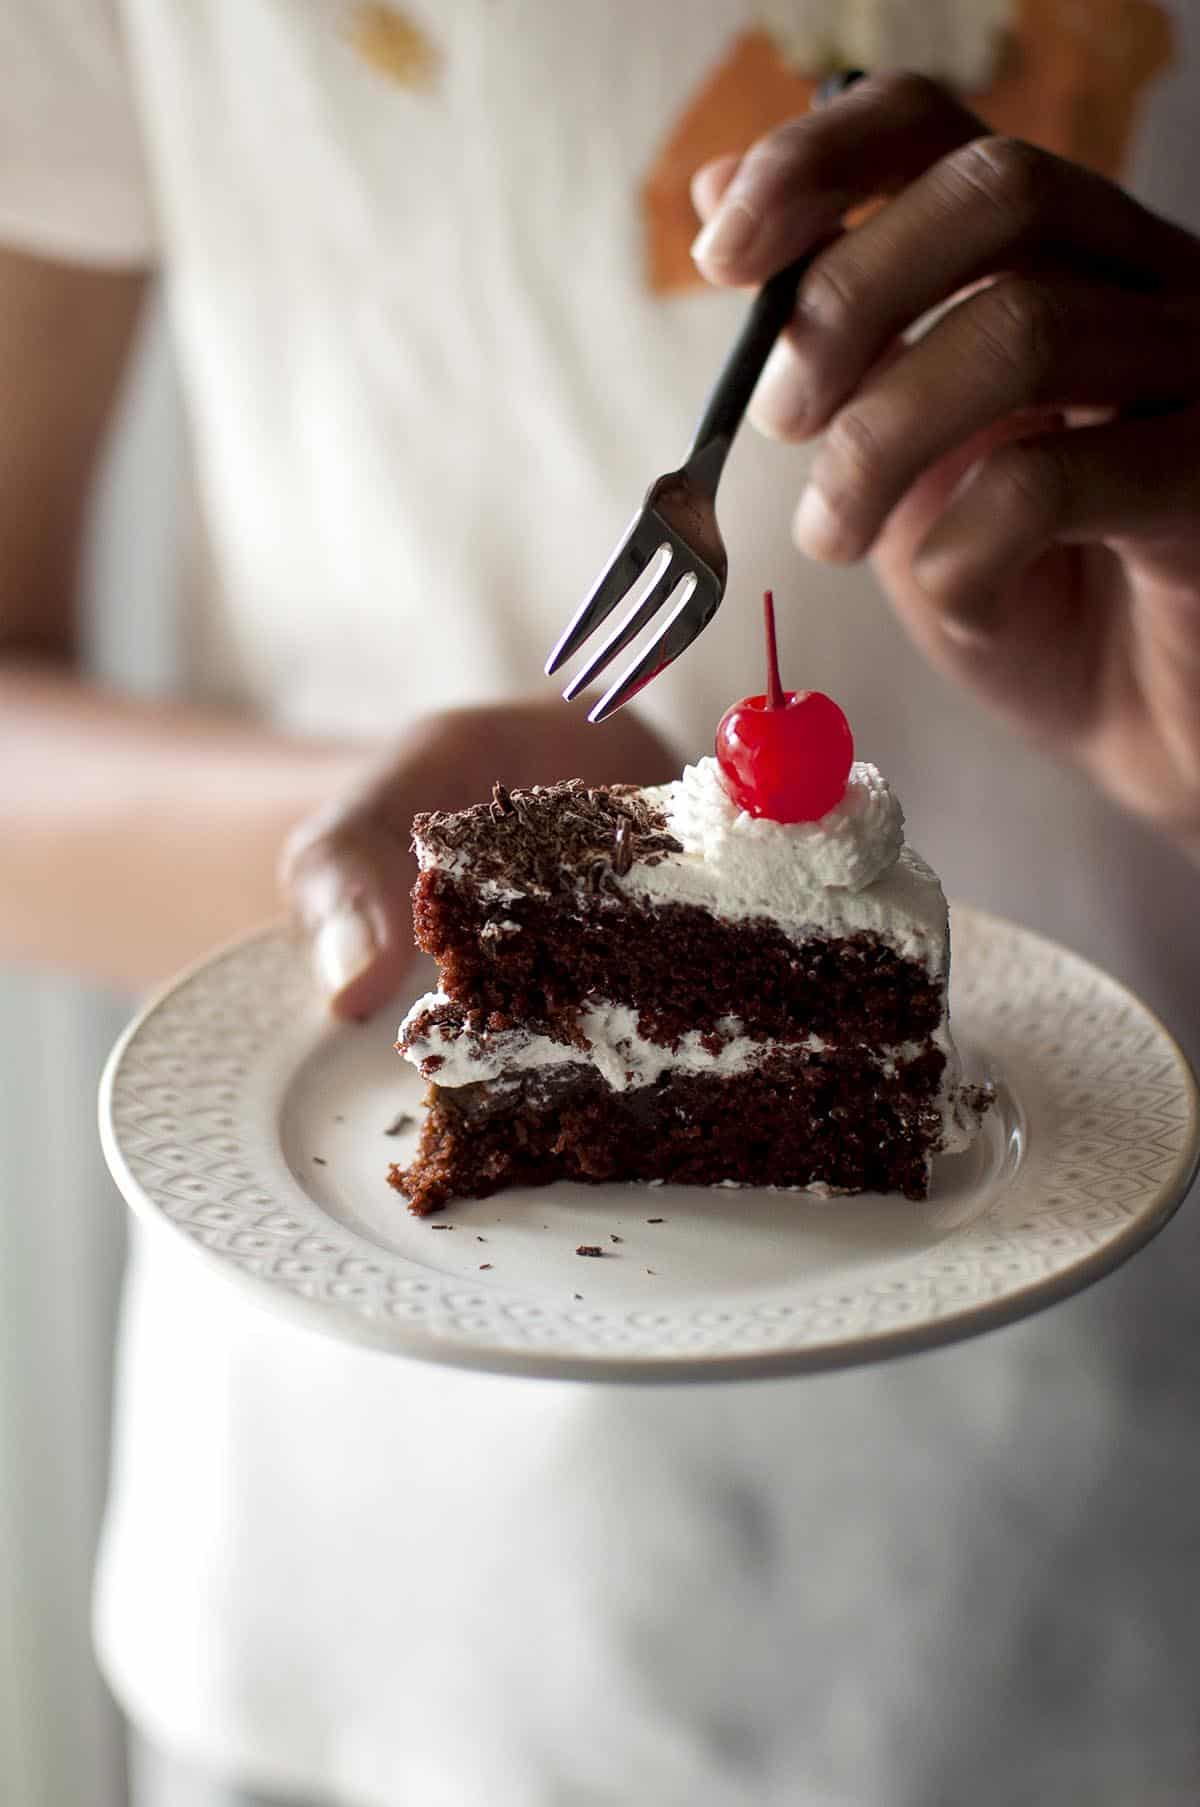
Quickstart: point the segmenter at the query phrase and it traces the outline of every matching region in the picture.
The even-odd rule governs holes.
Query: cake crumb
[[[479,1271],[486,1271],[492,1268],[493,1264],[489,1262],[485,1262],[479,1265]]]
[[[477,1242],[485,1243],[488,1239],[482,1235],[477,1233],[476,1238]]]
[[[429,1226],[431,1230],[438,1231],[449,1231],[454,1230],[455,1225],[450,1223],[436,1223]]]
[[[345,1115],[337,1112],[334,1117],[334,1122],[343,1123],[345,1122]]]
[[[402,1111],[384,1131],[385,1136],[392,1137],[397,1136],[413,1126],[417,1119],[410,1113]]]
[[[623,1237],[614,1233],[610,1233],[610,1240],[615,1244],[619,1244],[623,1242]]]
[[[315,1154],[312,1158],[314,1164],[325,1166],[328,1164],[326,1159]]]
[[[577,1292],[573,1296],[574,1300],[578,1301],[582,1301],[583,1296]]]
[[[666,1220],[662,1217],[653,1217],[646,1220],[648,1224],[663,1224]]]
[[[657,1271],[647,1267],[645,1271],[647,1275],[655,1276]]]
[[[578,1245],[575,1251],[577,1256],[592,1257],[603,1257],[603,1249],[598,1245],[587,1245]]]

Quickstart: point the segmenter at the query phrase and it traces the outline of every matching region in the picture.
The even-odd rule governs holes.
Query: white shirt
[[[660,1393],[471,1377],[350,1350],[275,1322],[173,1251],[138,1249],[128,1292],[114,1489],[97,1601],[100,1648],[118,1695],[148,1733],[247,1781],[377,1807],[577,1807],[638,1801],[661,1807],[928,1807],[932,1803],[1192,1801],[1198,1790],[1194,1504],[1200,1479],[1194,1227],[1190,1216],[1095,1294],[976,1345],[832,1379]],[[190,687],[300,729],[378,734],[428,705],[530,692],[547,646],[652,475],[676,458],[745,304],[740,296],[654,290],[647,273],[675,240],[648,228],[646,190],[671,131],[761,18],[751,3],[671,0],[411,0],[405,12],[432,53],[427,87],[385,72],[413,42],[373,10],[333,0],[10,0],[0,24],[0,237],[58,256],[164,264],[208,542],[208,580],[192,590]],[[902,796],[916,841],[957,893],[1058,935],[1135,984],[1194,1048],[1200,1041],[1194,876],[1176,855],[923,666],[867,577],[801,564],[787,528],[807,457],[745,434],[721,499],[734,588],[715,625],[647,703],[688,754],[704,749],[728,701],[758,685],[757,594],[776,587],[789,681],[831,691]],[[1190,113],[1178,73],[1154,89],[1137,168],[1183,183]],[[1195,6],[1180,15],[1178,55],[1199,51]]]

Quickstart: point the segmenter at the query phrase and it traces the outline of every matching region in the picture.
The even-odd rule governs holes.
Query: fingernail
[[[940,629],[944,636],[965,648],[984,644],[993,638],[1000,621],[1000,599],[994,585],[979,581],[972,582],[963,568],[961,553],[956,556],[954,549],[923,548],[914,556],[911,569],[917,584],[935,610]]]
[[[793,538],[801,551],[816,559],[836,559],[845,552],[844,536],[840,524],[821,491],[810,482],[802,494],[793,522]]]
[[[737,201],[725,201],[714,217],[698,234],[691,248],[691,255],[696,262],[716,267],[727,265],[746,253],[757,233],[758,221],[745,205]]]
[[[377,952],[375,939],[365,915],[353,906],[344,906],[322,923],[314,938],[313,956],[318,984],[331,999],[341,992],[371,964]]]
[[[990,593],[981,593],[942,611],[940,628],[946,637],[964,647],[983,646],[993,641],[1000,625],[1000,613],[997,596]]]
[[[769,438],[785,438],[799,434],[806,416],[800,364],[792,347],[781,338],[772,349],[752,397],[748,412],[755,427]]]

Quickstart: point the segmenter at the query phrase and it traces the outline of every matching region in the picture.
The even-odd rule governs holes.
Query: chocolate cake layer
[[[569,1028],[581,1005],[595,996],[638,1008],[642,1034],[667,1043],[690,1029],[712,1030],[723,1017],[737,1017],[748,1035],[794,1040],[812,1034],[841,1043],[869,1042],[881,1047],[922,1041],[938,1027],[944,1008],[943,990],[927,969],[869,933],[796,942],[767,920],[729,921],[684,903],[649,906],[632,899],[570,891],[498,901],[439,870],[422,872],[414,893],[414,921],[419,944],[438,961],[441,988],[447,996],[497,1029],[519,1024]]]
[[[562,1179],[592,1184],[630,1180],[709,1185],[730,1181],[753,1186],[804,1187],[820,1183],[835,1189],[898,1192],[916,1200],[927,1195],[929,1157],[939,1147],[944,1127],[937,1097],[945,1056],[934,1049],[885,1071],[871,1061],[849,1056],[782,1056],[745,1075],[723,1079],[681,1074],[634,1090],[615,1092],[591,1067],[574,1065],[505,1082],[430,1089],[419,1152],[410,1169],[391,1168],[390,1180],[424,1216],[455,1197],[483,1197],[513,1185],[538,1186]]]

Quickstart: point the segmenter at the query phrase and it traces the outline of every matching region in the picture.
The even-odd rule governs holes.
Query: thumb
[[[338,814],[301,825],[286,844],[281,863],[281,882],[294,920],[311,947],[315,978],[335,1017],[363,1021],[394,998],[414,957],[409,895],[415,878],[415,862],[392,828],[362,813]]]
[[[695,171],[690,181],[690,193],[694,209],[701,222],[706,224],[715,211],[741,163],[741,156],[734,154],[726,154],[711,160]]]

